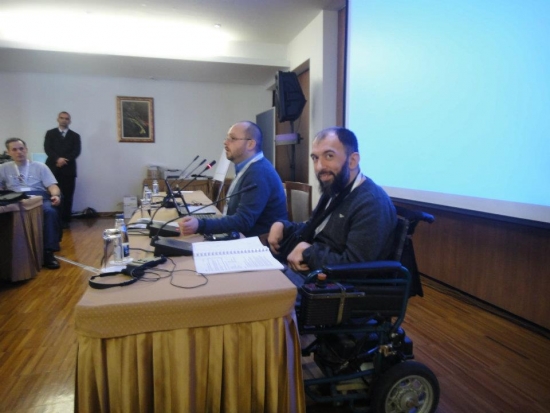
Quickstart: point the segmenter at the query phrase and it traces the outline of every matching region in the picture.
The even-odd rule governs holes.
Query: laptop
[[[185,198],[181,192],[177,195],[175,195],[166,179],[165,181],[166,187],[169,199],[171,199],[177,212],[180,217],[184,216],[191,215],[197,218],[213,218],[218,212],[215,206],[211,205],[205,207],[201,205],[194,205],[190,206],[186,201]],[[176,198],[181,198],[181,203],[178,202]],[[198,210],[198,214],[194,212]]]

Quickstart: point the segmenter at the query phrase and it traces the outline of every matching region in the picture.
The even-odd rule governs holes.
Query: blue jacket
[[[251,164],[239,179],[233,192],[237,192],[241,189],[253,184],[258,186],[249,191],[233,196],[229,199],[227,215],[221,218],[203,219],[199,224],[200,232],[206,234],[223,233],[237,230],[246,236],[257,236],[268,232],[275,221],[288,220],[285,195],[281,180],[273,166],[265,157]]]

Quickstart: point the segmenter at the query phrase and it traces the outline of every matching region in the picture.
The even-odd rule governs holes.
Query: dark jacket
[[[387,259],[391,250],[397,219],[395,208],[391,200],[384,190],[367,177],[365,181],[349,194],[332,213],[325,227],[314,239],[311,246],[303,251],[303,258],[311,270],[321,269],[325,264],[336,264],[362,262]],[[284,238],[288,237],[294,232],[305,226],[305,223],[293,223],[284,221]]]
[[[48,157],[46,163],[55,176],[77,176],[77,169],[76,158],[81,154],[81,140],[79,134],[69,129],[67,132],[65,137],[63,138],[58,128],[54,128],[46,132],[44,143],[44,148]],[[61,168],[56,167],[56,162],[59,157],[66,158],[69,160],[68,164]]]

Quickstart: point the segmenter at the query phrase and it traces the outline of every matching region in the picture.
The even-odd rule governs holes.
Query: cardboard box
[[[152,165],[148,167],[147,174],[147,178],[152,179],[160,179],[161,177],[161,170],[159,166]]]
[[[168,168],[164,170],[164,179],[175,179],[179,178],[183,170],[179,169],[170,169]]]
[[[128,195],[123,197],[123,208],[124,218],[131,218],[134,213],[138,208],[138,205],[137,196]]]

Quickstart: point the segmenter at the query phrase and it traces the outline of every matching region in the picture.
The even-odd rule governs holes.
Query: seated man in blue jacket
[[[310,219],[305,223],[294,223],[282,220],[273,224],[269,234],[268,241],[271,250],[287,263],[290,269],[286,274],[299,287],[305,278],[299,273],[305,273],[322,268],[324,264],[334,264],[360,262],[386,259],[391,251],[394,231],[397,223],[395,207],[386,192],[369,178],[360,173],[358,143],[354,133],[342,127],[327,128],[317,134],[312,143],[311,157],[320,186],[321,197]]]
[[[56,180],[49,168],[43,163],[27,160],[27,147],[25,142],[18,138],[8,138],[5,143],[7,150],[14,161],[0,164],[0,188],[42,196],[44,217],[43,228],[44,256],[44,267],[51,269],[56,269],[60,267],[59,263],[54,256],[54,252],[60,250],[61,226],[60,216],[58,208],[61,203],[61,193]]]
[[[204,234],[225,233],[233,231],[239,232],[248,237],[268,233],[272,225],[275,221],[287,219],[286,199],[281,180],[273,166],[264,156],[261,150],[262,144],[262,133],[257,125],[248,121],[243,121],[233,125],[229,130],[224,142],[225,151],[227,159],[234,163],[236,175],[228,190],[225,210],[223,218],[199,219],[191,216],[183,219],[179,224],[181,233],[187,235],[198,233]],[[255,184],[253,189],[232,196],[230,195]]]

